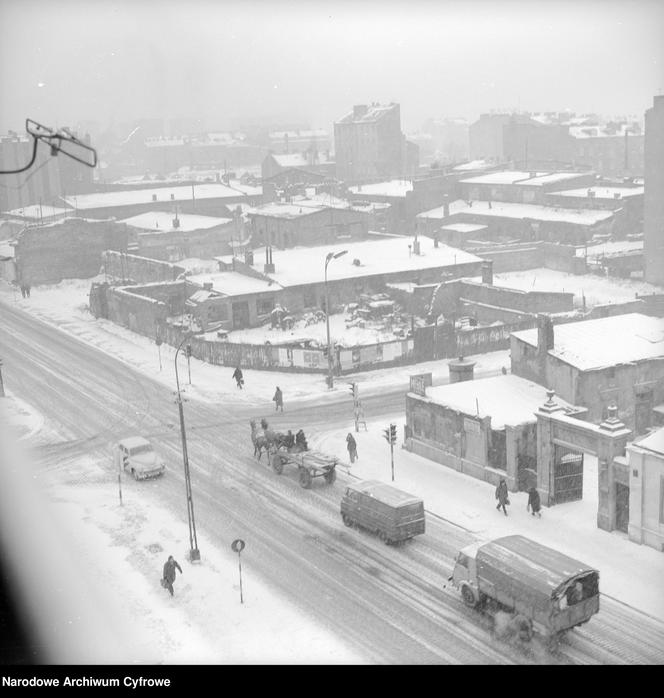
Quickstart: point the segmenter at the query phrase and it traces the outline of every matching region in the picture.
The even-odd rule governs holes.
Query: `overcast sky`
[[[664,92],[664,3],[653,0],[545,0],[489,2],[478,0],[455,1],[281,0],[0,0],[0,133],[12,128],[22,132],[26,116],[50,126],[72,125],[84,120],[96,120],[103,127],[142,117],[202,116],[209,126],[222,126],[237,116],[281,117],[331,130],[333,122],[357,103],[399,101],[405,131],[416,131],[427,117],[464,116],[473,120],[484,110],[511,108],[533,111],[562,110],[639,115],[652,104],[652,95]]]

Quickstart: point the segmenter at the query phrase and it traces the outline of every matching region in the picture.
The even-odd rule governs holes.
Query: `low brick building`
[[[588,408],[588,419],[596,424],[606,417],[610,404],[617,404],[619,416],[626,426],[637,435],[645,432],[653,423],[653,407],[664,403],[664,319],[634,313],[553,326],[551,318],[540,314],[537,328],[515,332],[511,336],[511,369],[514,374],[551,388],[561,397],[571,403]]]
[[[534,382],[512,375],[500,376],[474,380],[465,380],[435,387],[416,388],[411,381],[411,391],[406,394],[406,432],[405,447],[411,451],[461,472],[497,485],[501,477],[505,478],[511,490],[525,489],[536,480],[537,429],[535,413],[546,396],[545,390]],[[585,411],[559,401],[567,413],[579,415]]]

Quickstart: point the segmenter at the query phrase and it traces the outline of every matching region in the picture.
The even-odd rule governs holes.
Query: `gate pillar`
[[[608,407],[608,417],[599,425],[597,454],[598,458],[598,500],[597,527],[607,531],[614,530],[616,522],[615,481],[612,464],[615,457],[624,455],[627,441],[632,432],[617,418],[617,407],[614,403]]]
[[[555,455],[554,434],[554,421],[551,415],[565,410],[554,401],[555,390],[547,389],[547,400],[536,413],[537,419],[537,479],[538,489],[542,502],[546,506],[551,506],[554,489],[554,459]]]

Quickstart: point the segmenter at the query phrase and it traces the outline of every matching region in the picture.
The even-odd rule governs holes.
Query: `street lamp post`
[[[186,437],[182,397],[181,399],[180,387],[177,363],[178,354],[185,342],[189,340],[189,336],[185,336],[177,348],[175,356],[175,370],[177,390],[177,402],[178,406],[180,423],[184,470],[186,491],[190,546],[190,561],[194,562],[200,559],[200,553],[197,546],[197,542],[193,502]]]
[[[324,275],[325,304],[326,318],[327,347],[328,359],[328,388],[333,389],[333,359],[330,335],[329,308],[329,296],[327,280],[327,270],[329,262],[333,259],[336,259],[348,253],[346,249],[337,253],[329,252],[325,258]]]

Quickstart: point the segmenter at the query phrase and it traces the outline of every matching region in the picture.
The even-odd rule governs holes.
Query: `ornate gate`
[[[583,488],[583,462],[584,458],[583,453],[555,444],[554,471],[554,486],[553,491],[556,504],[571,501],[581,500]]]

